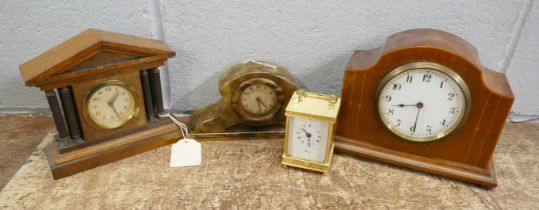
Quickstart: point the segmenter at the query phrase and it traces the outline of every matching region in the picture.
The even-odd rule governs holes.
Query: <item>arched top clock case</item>
[[[197,110],[191,114],[191,126],[195,133],[221,133],[226,132],[235,126],[249,126],[253,128],[270,125],[284,125],[285,121],[284,108],[296,89],[296,85],[291,74],[282,66],[268,62],[249,60],[232,66],[222,73],[219,79],[219,90],[221,99],[215,103]]]
[[[342,105],[337,124],[335,139],[337,150],[420,170],[492,187],[497,186],[492,163],[492,155],[505,123],[514,99],[512,92],[505,75],[488,69],[481,65],[476,49],[469,43],[455,35],[435,29],[415,29],[394,34],[387,39],[383,47],[370,50],[359,50],[354,52],[345,70],[342,87]],[[433,141],[421,142],[411,141],[398,135],[390,129],[393,125],[383,121],[383,113],[379,109],[380,89],[395,70],[414,63],[426,63],[448,69],[459,78],[469,92],[465,99],[467,115],[459,122],[455,129],[444,136]],[[417,111],[424,105],[417,103]],[[423,78],[415,78],[418,83]],[[409,130],[415,130],[415,125]]]

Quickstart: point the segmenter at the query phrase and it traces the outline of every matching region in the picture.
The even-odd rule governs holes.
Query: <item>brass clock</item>
[[[296,89],[296,85],[287,69],[279,65],[268,62],[250,60],[245,62],[235,65],[226,70],[219,78],[219,91],[221,95],[221,99],[217,102],[206,107],[201,108],[193,112],[190,118],[192,130],[196,133],[224,133],[237,126],[245,126],[253,128],[260,128],[261,126],[276,125],[285,125],[284,107]]]
[[[328,172],[333,154],[334,148],[333,140],[334,128],[341,104],[341,100],[336,96],[303,91],[304,90],[297,90],[287,106],[285,115],[287,116],[286,131],[284,142],[282,160],[283,166],[291,166],[326,173]]]
[[[85,119],[93,126],[97,128],[108,129],[113,129],[121,127],[130,121],[139,112],[138,101],[138,97],[135,96],[134,88],[126,82],[118,80],[110,80],[101,83],[95,86],[87,92],[83,103]]]

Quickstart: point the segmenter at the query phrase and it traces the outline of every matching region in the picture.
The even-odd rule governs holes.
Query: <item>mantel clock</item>
[[[389,37],[383,47],[370,50],[356,51],[352,56],[345,70],[341,95],[343,106],[338,120],[335,141],[336,150],[453,178],[489,187],[495,187],[497,183],[494,172],[492,155],[503,128],[514,98],[508,82],[504,75],[488,69],[481,65],[476,49],[466,41],[450,33],[432,29],[416,29],[398,33]]]
[[[263,126],[280,125],[284,125],[285,121],[284,111],[284,107],[296,89],[296,85],[292,76],[287,69],[282,66],[268,62],[249,60],[242,63],[234,65],[221,74],[219,81],[219,91],[221,95],[221,99],[215,103],[197,110],[192,113],[190,118],[194,136],[206,133],[218,133],[224,134],[239,126],[248,126],[252,128],[259,128]]]
[[[47,146],[46,151],[53,177],[57,179],[70,175],[164,145],[175,142],[181,135],[176,126],[167,119],[160,119],[159,114],[164,113],[159,68],[169,58],[176,54],[161,41],[94,29],[89,29],[21,65],[20,70],[26,85],[38,87],[45,92],[53,117],[58,134],[53,142]]]

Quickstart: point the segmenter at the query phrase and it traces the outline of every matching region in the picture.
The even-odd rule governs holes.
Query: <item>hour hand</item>
[[[417,104],[404,104],[400,103],[402,104],[391,105],[394,106],[402,107],[409,106],[417,106]]]
[[[118,93],[117,93],[108,101],[108,105],[111,107],[113,107],[114,102],[115,102],[120,94]]]

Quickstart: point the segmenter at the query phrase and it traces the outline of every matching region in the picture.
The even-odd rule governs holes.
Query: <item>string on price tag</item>
[[[182,134],[182,138],[177,142],[173,144],[171,150],[170,167],[195,166],[201,165],[201,144],[194,139],[188,138],[189,134],[187,126],[183,123],[179,121],[174,117],[170,114],[161,114],[160,117],[168,117],[174,123],[178,126]]]

